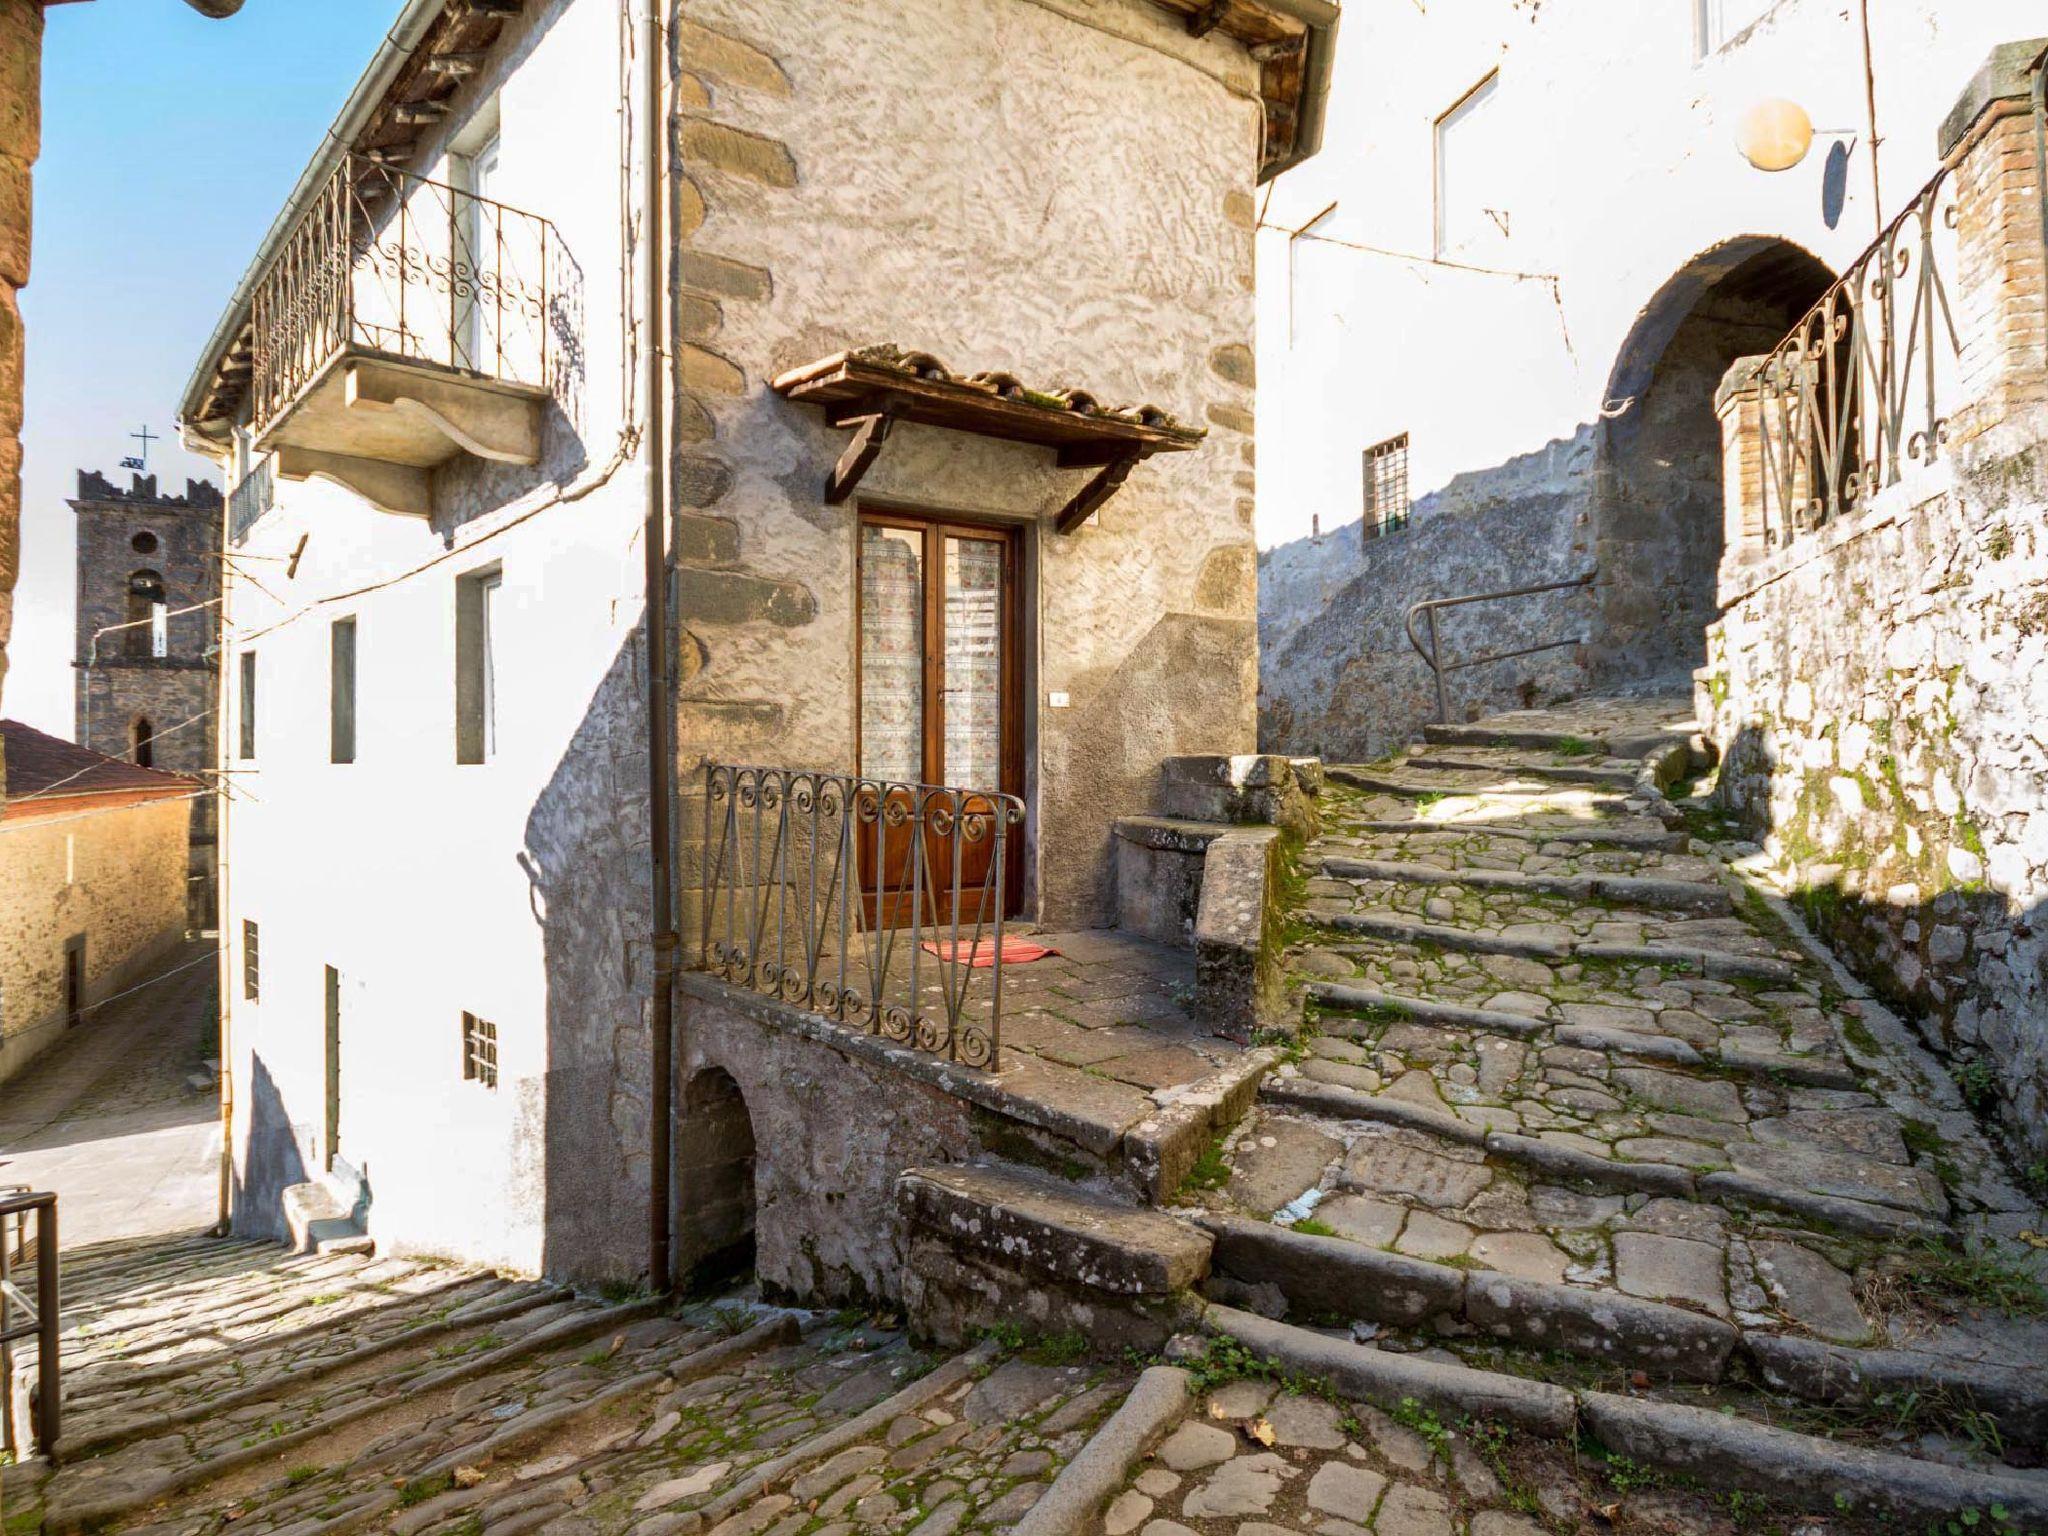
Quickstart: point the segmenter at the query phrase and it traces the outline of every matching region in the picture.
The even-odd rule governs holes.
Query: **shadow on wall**
[[[1705,631],[1717,615],[1715,587],[1723,527],[1720,429],[1713,396],[1732,361],[1773,347],[1825,291],[1833,275],[1811,254],[1774,237],[1742,235],[1696,256],[1663,284],[1637,317],[1609,373],[1603,416],[1537,451],[1464,473],[1417,502],[1407,529],[1361,543],[1359,524],[1266,551],[1260,565],[1261,749],[1355,760],[1376,758],[1404,743],[1434,716],[1434,682],[1404,635],[1405,612],[1418,601],[1560,581],[1598,569],[1594,592],[1560,592],[1471,606],[1442,616],[1443,653],[1450,661],[1574,637],[1587,643],[1456,673],[1450,687],[1453,719],[1543,703],[1584,690],[1681,676],[1705,659]]]
[[[2041,1020],[2048,1015],[2048,910],[2041,903],[2016,909],[2005,895],[1976,881],[1956,882],[1927,896],[1902,880],[1879,898],[1851,888],[1843,863],[1829,863],[1827,850],[1811,848],[1818,826],[1826,837],[1827,813],[1804,797],[1789,817],[1780,815],[1767,788],[1784,770],[1763,731],[1744,724],[1724,750],[1715,799],[1746,836],[1784,851],[1800,870],[1799,882],[1788,894],[1814,931],[1880,999],[1909,1022],[1948,1068],[1965,1107],[2024,1150],[2015,1158],[2035,1199],[2048,1199],[2048,1061],[2041,1049]],[[1837,850],[1845,861],[1857,855],[1846,843]]]
[[[613,659],[528,817],[520,863],[530,883],[530,904],[542,931],[546,996],[544,1124],[514,1126],[509,1197],[541,1202],[543,1268],[548,1275],[593,1279],[635,1279],[645,1272],[650,1090],[648,1011],[652,974],[644,629],[634,629]]]
[[[282,1206],[283,1191],[312,1177],[301,1155],[302,1127],[292,1124],[283,1099],[260,1052],[252,1054],[246,1156],[237,1162],[232,1193],[232,1221],[236,1236],[286,1237],[287,1229]]]

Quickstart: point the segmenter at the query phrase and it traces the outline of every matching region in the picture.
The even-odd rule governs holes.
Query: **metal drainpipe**
[[[645,433],[648,469],[644,534],[652,922],[654,959],[651,1036],[649,1283],[656,1292],[668,1291],[672,1282],[670,1245],[673,988],[678,941],[673,913],[670,786],[676,754],[669,696],[666,520],[663,502],[665,431],[662,240],[666,234],[661,202],[664,151],[661,6],[667,0],[646,0],[643,39],[646,70],[645,263],[644,363],[646,368]]]
[[[230,758],[230,718],[240,701],[230,703],[228,654],[226,644],[229,590],[235,572],[229,559],[233,490],[223,494],[220,527],[220,599],[215,610],[217,672],[214,716],[216,741],[214,798],[215,812],[215,915],[217,936],[220,1153],[218,1160],[218,1208],[215,1235],[225,1237],[232,1231],[232,1148],[234,1109],[232,944],[229,920],[229,797],[225,791]],[[232,477],[226,472],[235,459],[219,460],[224,486]]]

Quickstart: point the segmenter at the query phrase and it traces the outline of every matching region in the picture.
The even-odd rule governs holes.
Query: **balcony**
[[[564,354],[562,280],[571,270],[549,221],[358,155],[345,157],[284,243],[255,290],[250,418],[258,450],[275,454],[276,473],[288,481],[316,476],[340,483],[386,512],[431,515],[431,470],[460,455],[525,466],[538,462],[542,416]]]

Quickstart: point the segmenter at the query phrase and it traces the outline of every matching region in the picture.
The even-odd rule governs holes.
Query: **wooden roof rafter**
[[[852,497],[899,421],[1052,448],[1061,467],[1098,470],[1053,518],[1056,531],[1067,535],[1082,525],[1121,487],[1137,464],[1155,453],[1189,451],[1205,440],[1206,429],[1187,426],[1154,405],[1108,407],[1081,390],[1039,391],[1025,386],[1013,375],[996,371],[958,376],[932,355],[884,344],[833,355],[779,375],[771,386],[789,400],[823,407],[829,424],[855,434],[826,479],[825,501],[834,506]]]

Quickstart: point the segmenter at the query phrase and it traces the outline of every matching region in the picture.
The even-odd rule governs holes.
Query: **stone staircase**
[[[1600,701],[1443,729],[1392,761],[1327,768],[1322,834],[1305,849],[1306,898],[1288,918],[1288,968],[1311,1022],[1294,1060],[1269,1076],[1199,1199],[1216,1242],[1207,1294],[1291,1322],[1339,1325],[1377,1350],[1694,1405],[1702,1400],[1755,1424],[1796,1422],[1821,1434],[2023,1484],[2048,1450],[2048,1332],[2029,1267],[2040,1254],[2001,1235],[2041,1221],[1931,1059],[1727,862],[1743,850],[1696,839],[1665,790],[1687,772],[1686,702],[1655,698]]]

